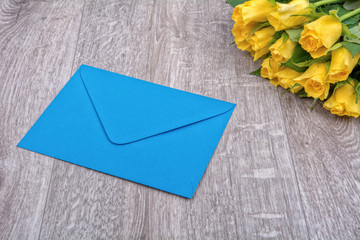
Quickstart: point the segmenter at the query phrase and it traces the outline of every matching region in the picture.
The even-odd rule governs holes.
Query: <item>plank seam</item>
[[[46,198],[43,211],[40,227],[40,230],[38,236],[38,238],[39,240],[41,235],[43,223],[46,210],[46,207],[48,203],[49,194],[51,189],[52,181],[52,177],[54,169],[54,159],[53,159],[51,172],[50,177],[50,181],[48,186],[48,190],[46,196]],[[85,5],[85,1],[82,9],[80,21],[77,37],[77,39],[76,46],[74,51],[74,55],[70,70],[70,77],[71,77],[73,66],[74,68],[74,63],[77,50],[78,46],[79,39],[82,22],[84,13]]]
[[[54,159],[52,159],[52,165],[51,169],[50,180],[48,186],[46,197],[45,203],[43,208],[43,212],[41,220],[41,222],[39,230],[38,238],[39,240],[41,235],[43,222],[46,210],[46,206],[48,201],[50,191],[52,182],[52,178],[54,167]]]
[[[81,28],[83,20],[84,11],[86,2],[84,0],[83,10],[82,8],[80,22],[77,36],[77,40],[75,49],[73,58],[71,66],[70,74],[69,78],[71,78],[74,66],[76,55],[78,49],[80,33]]]
[[[288,138],[288,134],[289,130],[286,123],[284,124],[285,132],[285,140],[289,150],[290,156],[290,163],[294,172],[296,186],[297,186],[296,192],[297,191],[299,197],[301,210],[305,223],[307,234],[308,239],[311,239],[309,233],[309,229],[308,222],[306,218],[305,213],[302,196],[300,191],[300,187],[299,183],[298,176],[293,160],[293,155],[290,146]],[[277,97],[280,106],[281,114],[284,123],[285,123],[285,117],[283,111],[284,111],[280,100],[281,95],[280,95],[279,91],[277,91],[278,99]]]

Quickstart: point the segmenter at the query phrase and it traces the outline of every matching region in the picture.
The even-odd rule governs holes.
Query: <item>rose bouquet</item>
[[[276,86],[280,86],[300,97],[310,97],[314,99],[314,103],[319,100],[324,102],[323,107],[336,115],[359,117],[360,113],[360,68],[359,64],[360,52],[360,0],[324,0],[320,1],[298,0],[251,0],[247,1],[241,0],[227,0],[234,8],[232,18],[235,23],[232,31],[237,48],[250,53],[255,60],[262,59],[262,66],[251,74],[260,76],[269,79],[270,83]]]

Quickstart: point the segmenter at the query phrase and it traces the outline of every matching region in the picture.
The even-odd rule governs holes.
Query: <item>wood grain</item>
[[[2,0],[0,4],[0,119],[0,239],[360,239],[360,191],[359,120],[334,117],[317,105],[314,112],[308,112],[311,102],[288,94],[280,96],[281,90],[270,85],[267,81],[247,74],[259,66],[248,54],[238,51],[232,42],[230,14],[233,9],[221,1],[210,0],[170,1],[123,0],[99,1],[14,1]],[[190,200],[14,147],[81,64],[86,64],[164,85],[236,103],[236,109],[196,192],[194,198]]]
[[[155,80],[168,79],[170,86],[237,103],[238,105],[232,117],[231,121],[203,178],[192,201],[186,201],[163,194],[150,193],[149,226],[159,226],[149,228],[149,237],[153,239],[160,237],[166,238],[229,239],[240,238],[244,239],[274,237],[281,238],[307,236],[306,229],[294,176],[291,172],[291,166],[281,118],[280,107],[274,94],[262,80],[246,75],[238,75],[238,71],[243,73],[256,68],[247,54],[241,54],[228,44],[232,39],[230,29],[232,24],[225,12],[231,11],[225,4],[214,2],[193,2],[189,3],[177,2],[167,2],[167,4],[159,4],[158,20],[154,24],[159,37],[154,40],[154,49],[160,49],[152,54],[162,61],[155,65]],[[272,108],[273,112],[266,112],[265,108]],[[270,119],[279,119],[275,123]]]
[[[54,165],[48,202],[45,209],[44,218],[40,239],[139,239],[144,233],[145,218],[148,192],[153,190],[137,184],[57,160]],[[84,11],[75,60],[72,73],[82,64],[86,64],[147,80],[150,66],[149,55],[151,47],[151,19],[153,15],[153,3],[149,1],[85,1]]]
[[[287,131],[292,155],[302,197],[305,215],[309,226],[309,234],[315,239],[360,239],[360,156],[359,119],[331,116],[328,111],[322,108],[321,104],[317,104],[314,111],[310,113],[311,100],[301,100],[289,94],[280,99],[287,125]]]
[[[229,43],[232,39],[230,31],[231,21],[224,12],[232,11],[225,4],[213,2],[167,2],[105,3],[100,1],[86,4],[80,34],[74,69],[82,63],[88,64],[184,90],[239,103],[237,110],[233,116],[232,125],[226,132],[193,200],[188,200],[123,180],[101,174],[56,160],[52,179],[48,203],[45,212],[41,238],[139,238],[161,239],[176,238],[250,238],[300,236],[307,234],[295,178],[293,174],[287,142],[282,123],[281,110],[275,90],[270,90],[266,83],[253,77],[237,76],[238,71],[255,67],[248,56],[240,54]],[[265,108],[264,111],[249,111],[245,106],[249,101],[261,98],[259,103],[252,103],[259,108]],[[274,112],[264,113],[266,108],[273,108]],[[272,123],[271,118],[279,119],[278,123]],[[260,102],[267,102],[269,106],[264,106]]]
[[[0,239],[38,239],[42,221],[50,180],[51,172],[54,159],[17,148],[16,145],[56,95],[68,78],[75,50],[77,39],[76,33],[79,29],[79,17],[78,13],[81,9],[82,5],[77,2],[48,2],[0,1],[0,117],[1,121],[0,138]]]

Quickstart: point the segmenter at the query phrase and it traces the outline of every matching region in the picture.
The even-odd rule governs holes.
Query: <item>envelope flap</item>
[[[133,78],[93,67],[82,65],[80,69],[81,77],[107,135],[112,142],[116,144],[125,144],[136,141],[172,130],[219,115],[232,109],[235,105],[234,104],[211,98],[190,93],[156,84]]]

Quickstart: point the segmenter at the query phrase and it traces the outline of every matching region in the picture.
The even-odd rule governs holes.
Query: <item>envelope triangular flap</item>
[[[219,115],[228,111],[234,107],[234,104],[182,91],[137,79],[96,68],[84,65],[80,68],[81,77],[107,135],[112,142],[116,144],[126,144],[182,127],[194,123]]]

